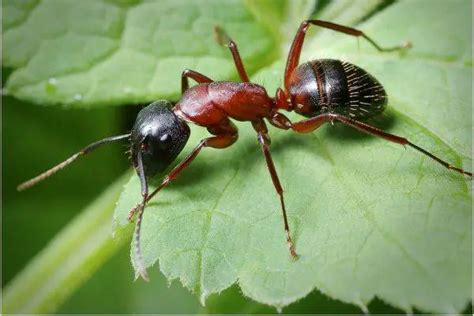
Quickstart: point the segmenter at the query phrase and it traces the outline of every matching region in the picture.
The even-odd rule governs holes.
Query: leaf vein
[[[202,293],[202,289],[201,287],[204,282],[204,278],[203,269],[204,271],[203,262],[203,252],[207,245],[209,239],[210,229],[212,218],[216,209],[223,197],[230,185],[234,180],[237,176],[240,168],[236,168],[234,173],[232,176],[224,186],[222,190],[216,200],[214,204],[207,213],[207,217],[208,219],[205,224],[203,228],[203,242],[200,250],[198,253],[198,274],[200,282],[198,286]],[[231,267],[235,268],[232,264]]]

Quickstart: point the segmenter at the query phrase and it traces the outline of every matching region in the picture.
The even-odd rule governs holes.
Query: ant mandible
[[[307,20],[302,22],[293,41],[287,60],[284,77],[284,89],[278,88],[275,97],[270,97],[263,86],[250,82],[235,42],[219,27],[215,28],[218,42],[230,48],[237,71],[242,82],[214,81],[205,75],[189,69],[183,71],[181,76],[182,96],[175,106],[164,100],[154,102],[139,112],[131,133],[107,138],[89,145],[63,162],[34,178],[18,186],[18,190],[23,190],[32,186],[68,165],[80,156],[88,153],[105,144],[126,139],[130,139],[132,163],[140,179],[142,202],[130,210],[129,221],[138,212],[134,235],[134,244],[137,270],[143,279],[149,280],[140,251],[140,232],[143,213],[146,203],[178,176],[198,155],[204,147],[222,149],[231,146],[238,138],[238,130],[231,120],[250,122],[255,130],[273,183],[280,200],[287,243],[291,256],[296,259],[297,255],[291,237],[286,211],[283,190],[270,151],[270,139],[265,120],[277,128],[303,133],[310,133],[326,123],[340,122],[363,132],[398,144],[410,146],[449,169],[472,177],[472,173],[451,165],[403,137],[387,133],[358,119],[367,119],[383,112],[387,104],[387,95],[381,84],[366,71],[350,63],[331,59],[314,60],[298,65],[305,36],[309,26],[314,25],[365,39],[380,52],[388,52],[409,48],[409,44],[384,49],[360,30],[321,20]],[[201,140],[191,152],[166,175],[153,192],[149,192],[148,179],[167,168],[182,150],[189,138],[190,130],[187,123],[192,123],[206,128],[212,136]],[[294,111],[308,118],[297,122],[292,122],[278,110]],[[189,79],[196,81],[197,85],[189,88]]]

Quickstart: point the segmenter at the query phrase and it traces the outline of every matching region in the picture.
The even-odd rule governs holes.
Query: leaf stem
[[[131,225],[116,230],[113,237],[112,232],[112,223],[115,206],[124,184],[130,177],[129,171],[109,187],[94,201],[87,207],[70,223],[59,232],[55,237],[6,287],[4,291],[3,313],[52,313],[58,309],[64,301],[68,299],[77,289],[93,275],[95,271],[129,240],[132,232]]]

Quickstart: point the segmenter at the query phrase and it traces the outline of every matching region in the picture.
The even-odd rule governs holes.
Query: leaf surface
[[[300,259],[294,263],[290,258],[285,240],[279,202],[250,124],[238,124],[240,139],[234,146],[225,150],[204,150],[188,170],[149,204],[143,219],[142,244],[146,266],[156,264],[169,279],[179,279],[185,286],[201,295],[202,301],[237,282],[245,295],[257,301],[278,307],[283,307],[305,296],[316,288],[331,297],[364,308],[375,297],[406,311],[461,312],[471,298],[471,185],[469,180],[444,168],[413,150],[364,135],[340,125],[326,126],[311,135],[300,135],[271,129],[273,155],[285,193],[290,224]],[[376,76],[385,86],[389,96],[389,109],[385,115],[370,122],[392,133],[401,135],[453,163],[471,169],[471,94],[468,84],[471,80],[470,38],[466,29],[469,23],[469,4],[464,1],[401,1],[390,6],[359,26],[383,46],[397,45],[407,40],[413,41],[414,49],[404,53],[381,54],[361,40],[358,47],[357,41],[339,34],[329,34],[308,39],[302,60],[326,57],[344,59],[358,64]],[[140,200],[138,179],[132,176],[117,206],[116,219],[119,225],[126,225],[127,212]],[[254,75],[254,80],[265,84],[270,92],[281,84],[284,63],[282,60]],[[186,153],[206,134],[194,127]]]
[[[145,102],[159,98],[177,97],[179,92],[180,74],[187,67],[198,71],[209,70],[206,74],[217,79],[235,77],[233,64],[229,57],[229,52],[215,43],[212,29],[217,24],[225,25],[226,30],[239,42],[252,41],[259,44],[243,46],[240,50],[250,72],[276,59],[278,52],[272,48],[280,45],[267,24],[259,23],[251,12],[259,9],[262,3],[253,4],[251,8],[238,1],[227,1],[209,0],[205,2],[164,0],[160,1],[110,1],[39,0],[35,1],[9,1],[4,4],[5,15],[3,37],[4,48],[3,65],[15,68],[6,85],[5,92],[19,98],[42,104],[57,104],[86,107],[137,102]],[[285,3],[280,1],[271,6],[265,6],[267,13],[278,18]],[[277,26],[281,21],[275,20]]]

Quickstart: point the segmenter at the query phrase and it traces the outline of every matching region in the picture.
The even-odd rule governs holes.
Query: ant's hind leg
[[[229,48],[233,57],[236,68],[243,83],[244,82],[250,82],[249,78],[247,74],[242,61],[236,44],[221,27],[215,25],[214,29],[217,41],[220,45],[225,46]]]
[[[380,52],[389,52],[409,48],[411,47],[411,43],[407,42],[406,44],[387,48],[382,47],[360,30],[334,23],[320,20],[304,20],[301,24],[295,36],[288,55],[284,78],[285,82],[285,88],[288,92],[289,86],[289,79],[294,69],[298,66],[302,48],[306,33],[308,29],[312,24],[324,28],[356,37],[362,37],[366,40]]]
[[[213,80],[206,76],[200,73],[193,70],[187,69],[185,69],[182,73],[181,77],[181,81],[182,93],[184,93],[189,87],[189,83],[188,79],[190,78],[194,80],[199,84],[204,83],[209,83],[213,82]]]
[[[308,133],[313,131],[325,123],[329,122],[338,121],[370,135],[382,138],[388,141],[402,145],[407,145],[422,153],[446,168],[468,176],[472,177],[472,172],[466,171],[461,168],[454,166],[438,157],[426,150],[416,145],[405,138],[393,134],[387,133],[375,127],[360,121],[355,120],[349,117],[343,115],[332,113],[325,113],[312,118],[294,123],[292,123],[291,128],[295,131],[301,133]]]

